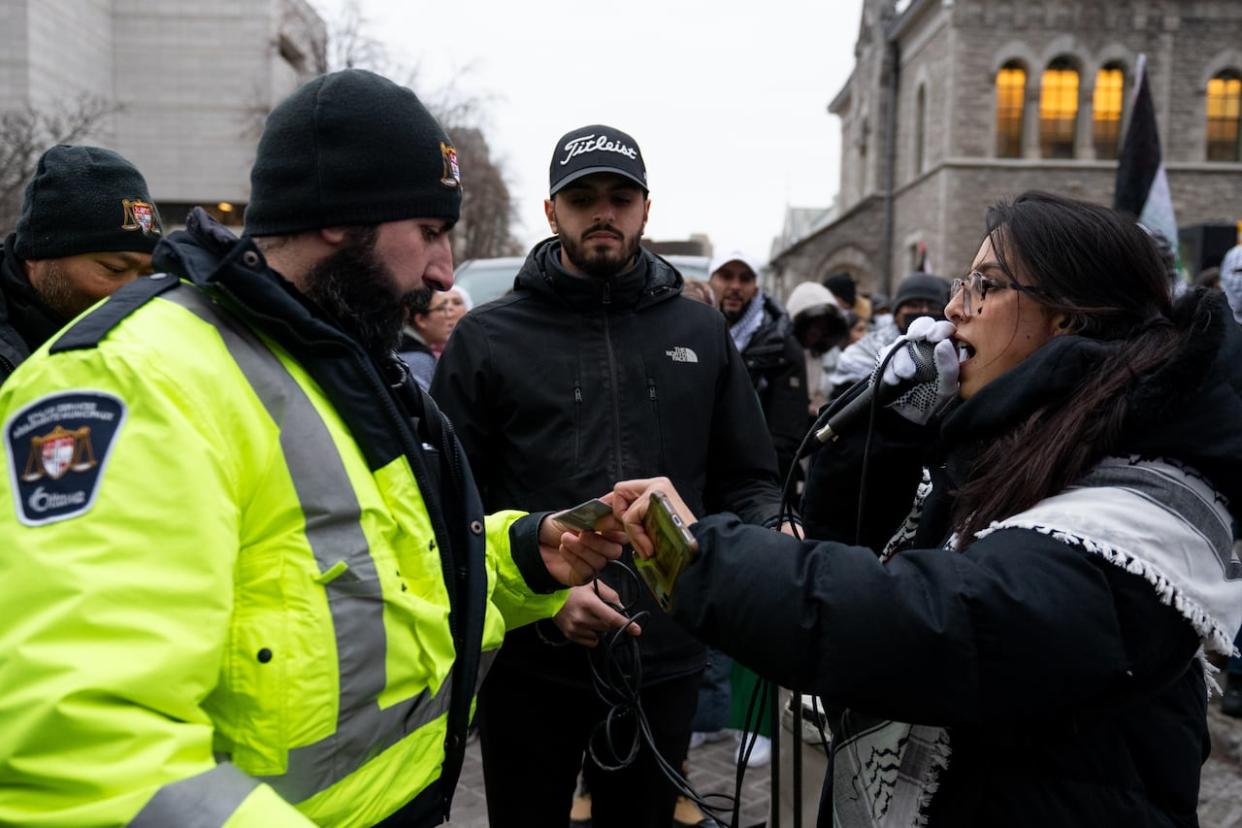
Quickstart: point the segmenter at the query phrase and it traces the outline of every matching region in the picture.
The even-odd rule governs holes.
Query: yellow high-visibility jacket
[[[29,360],[0,388],[5,468],[0,491],[0,824],[29,826],[142,825],[370,825],[401,809],[417,825],[442,821],[458,775],[474,690],[507,629],[556,613],[565,597],[536,573],[538,517],[510,511],[483,518],[468,470],[454,455],[455,439],[432,405],[410,413],[359,348],[295,299],[248,239],[226,245],[194,224],[169,241],[160,261],[191,281],[164,276],[138,281],[86,314]]]

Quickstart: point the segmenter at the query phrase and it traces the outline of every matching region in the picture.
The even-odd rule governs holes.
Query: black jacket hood
[[[587,310],[607,303],[640,309],[679,295],[685,280],[672,264],[642,247],[634,267],[607,280],[576,277],[569,274],[559,265],[561,246],[560,237],[551,237],[535,244],[515,279],[515,290],[530,290],[569,304],[579,310]]]
[[[1127,392],[1128,402],[1118,453],[1181,461],[1207,476],[1215,488],[1229,499],[1235,516],[1242,514],[1242,408],[1242,327],[1236,324],[1222,294],[1201,290],[1191,291],[1174,305],[1174,325],[1186,334],[1178,351],[1158,370],[1138,378]],[[946,417],[941,433],[950,452],[1011,428],[1041,407],[1067,398],[1090,381],[1117,344],[1075,336],[1055,337],[1018,366],[992,382]]]

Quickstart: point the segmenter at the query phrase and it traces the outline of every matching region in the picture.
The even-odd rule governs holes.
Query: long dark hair
[[[993,522],[1017,513],[1065,488],[1116,447],[1127,415],[1127,392],[1138,378],[1158,369],[1174,353],[1182,333],[1173,325],[1170,287],[1165,268],[1150,236],[1131,219],[1105,207],[1033,190],[988,209],[987,233],[1005,275],[1042,288],[1040,294],[1021,293],[1019,301],[1038,301],[1051,313],[1064,313],[1066,332],[1113,344],[1091,381],[1065,399],[1040,407],[1015,428],[988,442],[957,497],[953,522],[965,542]]]

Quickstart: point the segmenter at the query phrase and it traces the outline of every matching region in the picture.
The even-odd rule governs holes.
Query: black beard
[[[347,245],[316,264],[306,276],[304,293],[313,301],[346,333],[356,340],[371,355],[384,355],[396,350],[405,316],[405,303],[410,297],[399,294],[391,273],[374,253],[378,228],[370,227],[351,232]]]
[[[608,279],[624,271],[634,261],[639,245],[638,235],[627,241],[622,236],[622,247],[618,258],[614,258],[606,252],[596,253],[588,252],[587,247],[566,236],[561,237],[562,248],[568,260],[581,272],[591,277],[603,279]],[[582,235],[599,230],[604,228],[592,228]]]
[[[45,306],[50,310],[63,322],[70,321],[93,304],[95,300],[84,297],[75,291],[70,280],[58,262],[49,263],[45,277],[36,292]]]

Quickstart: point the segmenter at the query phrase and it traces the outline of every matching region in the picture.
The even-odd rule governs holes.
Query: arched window
[[[1099,70],[1096,76],[1093,98],[1092,121],[1092,135],[1096,159],[1117,159],[1119,152],[1120,134],[1125,78],[1123,68],[1117,64],[1109,64]]]
[[[1242,76],[1236,70],[1225,70],[1209,80],[1207,90],[1207,161],[1240,161],[1240,117],[1242,113]]]
[[[997,136],[996,157],[1009,158],[1022,157],[1022,138],[1024,97],[1026,81],[1026,71],[1017,61],[1010,61],[999,70],[996,80]]]
[[[1079,77],[1077,69],[1065,58],[1058,58],[1052,62],[1044,72],[1041,81],[1040,114],[1040,138],[1041,156],[1045,158],[1073,158],[1077,117],[1079,89]]]
[[[916,176],[924,171],[926,124],[926,103],[925,86],[919,86],[916,97],[914,163],[914,172]]]

